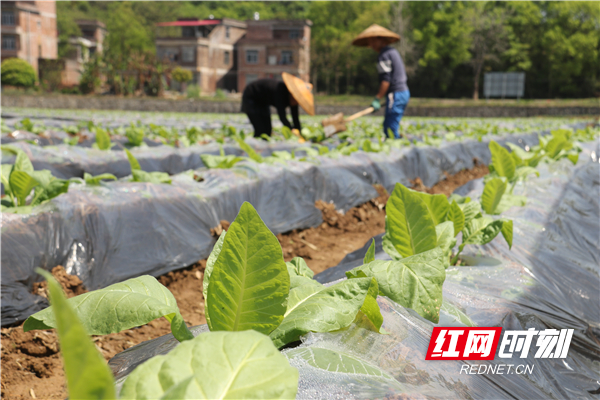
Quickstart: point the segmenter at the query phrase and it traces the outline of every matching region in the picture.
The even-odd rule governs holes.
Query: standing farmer
[[[282,74],[283,82],[272,79],[261,79],[248,84],[244,90],[242,98],[242,111],[246,113],[250,121],[254,128],[254,136],[259,137],[263,134],[271,135],[272,130],[270,110],[270,106],[274,106],[277,110],[280,119],[283,125],[291,129],[294,134],[300,136],[299,132],[301,128],[299,119],[298,104],[310,115],[314,115],[314,101],[312,93],[312,85],[288,73],[284,72]],[[289,122],[286,115],[286,108],[290,106],[293,122],[293,127]]]
[[[377,112],[381,107],[381,100],[386,96],[385,116],[383,124],[384,134],[388,135],[388,130],[391,130],[396,138],[400,138],[399,131],[399,125],[410,97],[410,93],[407,84],[407,79],[404,64],[400,55],[396,49],[389,45],[400,40],[400,36],[376,24],[373,24],[354,39],[352,44],[356,46],[367,46],[379,53],[377,65],[380,84],[379,89],[371,105]]]

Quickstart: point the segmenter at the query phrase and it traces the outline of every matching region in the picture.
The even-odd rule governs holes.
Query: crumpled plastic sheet
[[[125,148],[126,139],[122,138],[114,139],[117,144],[112,151],[99,150],[88,147],[63,145],[41,147],[23,141],[15,142],[9,144],[24,151],[30,159],[35,169],[48,169],[56,178],[66,179],[77,177],[83,178],[85,172],[95,175],[110,173],[120,178],[130,175],[131,169],[125,151],[116,151]],[[202,154],[220,155],[220,150],[218,143],[191,146],[187,148],[178,148],[153,142],[146,138],[147,147],[139,147],[129,149],[139,162],[142,169],[149,172],[159,171],[174,175],[185,171],[205,167],[200,157]],[[297,150],[307,146],[288,142],[279,142],[269,143],[251,138],[246,141],[260,154],[264,156],[269,156],[275,151],[286,151]],[[246,155],[237,144],[227,144],[222,147],[226,155]],[[2,163],[13,164],[16,156],[8,154],[2,156]]]
[[[77,275],[91,291],[120,281],[145,274],[157,276],[188,266],[209,255],[215,240],[209,233],[223,219],[232,221],[245,200],[251,202],[274,234],[319,225],[322,221],[321,212],[313,206],[316,200],[332,201],[338,210],[345,211],[378,196],[373,184],[380,183],[390,192],[397,181],[410,186],[410,180],[420,177],[426,186],[432,186],[445,177],[444,172],[452,174],[474,167],[474,157],[487,164],[491,157],[486,142],[467,141],[436,148],[423,147],[394,149],[388,154],[359,152],[335,159],[320,156],[317,164],[293,161],[272,165],[243,162],[229,170],[204,170],[195,172],[204,178],[204,182],[195,182],[187,173],[174,176],[172,185],[123,182],[109,182],[95,188],[72,184],[68,192],[39,207],[30,215],[1,214],[2,264],[2,325],[19,322],[46,306],[47,300],[31,293],[32,284],[41,278],[34,271],[38,267],[48,270],[62,264],[68,273]],[[537,143],[537,135],[511,136],[506,139],[523,146]]]
[[[581,158],[588,158],[575,168],[566,161],[540,167],[541,177],[519,186],[516,191],[529,197],[526,207],[512,208],[503,215],[514,220],[514,238],[512,251],[500,237],[487,245],[468,248],[464,256],[473,266],[449,267],[443,291],[444,299],[464,312],[479,326],[498,326],[510,330],[575,329],[567,359],[534,358],[535,350],[522,359],[517,351],[512,358],[497,358],[492,361],[476,361],[475,365],[528,365],[534,372],[523,374],[461,374],[461,369],[470,361],[424,361],[434,324],[385,297],[377,298],[384,320],[383,327],[389,334],[381,335],[353,325],[348,330],[336,333],[310,333],[304,336],[300,345],[282,351],[300,372],[298,399],[364,399],[368,398],[495,399],[596,399],[600,385],[600,341],[598,300],[600,296],[598,257],[600,253],[599,227],[600,169],[596,144],[587,146]],[[167,353],[178,344],[170,334],[133,347],[115,356],[109,364],[120,385],[135,367],[153,356]],[[381,374],[343,373],[316,368],[311,360],[318,348],[353,357],[368,368],[380,370]],[[327,272],[332,270],[345,271],[358,265],[371,241],[364,248],[348,255],[339,265],[315,276],[317,280],[330,283],[339,276]],[[452,315],[442,313],[438,326],[464,326]],[[377,245],[376,258],[388,259],[381,249],[381,235],[375,238]],[[195,335],[208,331],[205,324],[192,329]],[[474,189],[468,195],[478,196],[482,190]]]

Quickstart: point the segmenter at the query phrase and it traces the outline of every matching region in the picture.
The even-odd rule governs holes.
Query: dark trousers
[[[253,110],[247,113],[249,119],[254,129],[254,137],[259,137],[263,134],[270,136],[272,131],[271,116],[269,108],[264,108],[266,109]]]
[[[242,106],[241,111],[246,113],[254,129],[254,137],[260,137],[263,133],[271,137],[272,129],[271,120],[270,107],[256,104],[253,99],[249,99],[244,96],[242,100]]]

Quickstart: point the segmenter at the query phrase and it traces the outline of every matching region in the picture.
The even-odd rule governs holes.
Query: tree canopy
[[[382,1],[352,2],[323,1],[259,2],[254,1],[232,2],[207,1],[147,2],[100,2],[73,1],[57,2],[58,26],[60,39],[77,34],[75,18],[97,19],[106,23],[109,33],[107,50],[113,63],[128,59],[132,52],[154,52],[155,24],[183,17],[251,19],[257,11],[262,19],[310,19],[313,23],[311,37],[311,79],[317,91],[332,94],[374,94],[378,85],[375,65],[376,55],[371,49],[351,47],[351,38],[375,22],[402,35],[402,42],[397,45],[406,64],[411,95],[423,97],[470,97],[479,92],[484,71],[526,71],[526,97],[535,98],[570,97],[591,97],[600,93],[600,2],[562,1],[471,2],[467,1],[389,2]]]

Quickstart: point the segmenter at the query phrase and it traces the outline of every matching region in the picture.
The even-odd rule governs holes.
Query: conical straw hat
[[[298,103],[309,115],[315,115],[314,104],[314,100],[312,92],[312,85],[288,73],[282,72],[282,77],[285,84],[291,94]]]
[[[356,46],[369,46],[369,38],[379,37],[387,40],[388,44],[396,42],[400,40],[400,36],[393,32],[377,24],[373,24],[361,33],[353,40],[352,44]]]

